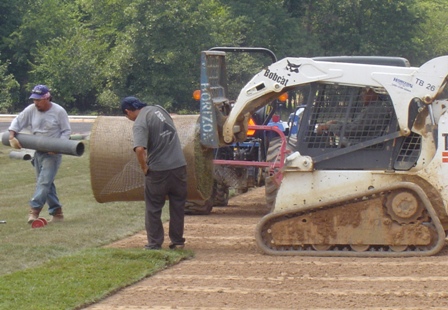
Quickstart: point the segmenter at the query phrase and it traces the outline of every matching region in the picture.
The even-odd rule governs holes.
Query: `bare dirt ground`
[[[102,301],[87,308],[91,310],[152,309],[210,310],[223,309],[416,309],[448,309],[448,249],[446,248],[437,256],[416,258],[345,258],[270,256],[261,253],[256,246],[254,234],[256,223],[266,213],[264,199],[264,189],[260,188],[231,199],[227,208],[214,208],[210,216],[186,216],[185,236],[187,240],[187,247],[196,253],[195,258],[182,262],[155,275],[126,288]],[[112,245],[118,247],[141,247],[147,242],[143,232],[128,239],[120,241]]]

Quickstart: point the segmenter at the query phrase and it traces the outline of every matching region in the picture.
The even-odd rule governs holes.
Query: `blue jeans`
[[[35,168],[37,181],[35,191],[33,196],[29,203],[31,208],[40,209],[47,203],[49,207],[49,214],[53,215],[57,209],[61,207],[56,191],[54,180],[55,178],[62,160],[62,154],[50,154],[36,151],[32,162]]]

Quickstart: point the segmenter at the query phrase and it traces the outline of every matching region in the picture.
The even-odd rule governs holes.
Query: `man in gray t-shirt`
[[[27,127],[33,135],[40,135],[55,138],[70,139],[71,129],[67,112],[63,107],[52,101],[50,90],[46,85],[35,85],[29,98],[33,100],[33,104],[28,105],[12,122],[9,128],[9,141],[11,146],[17,149],[22,147],[15,135]],[[64,220],[62,205],[59,200],[54,182],[57,173],[61,163],[62,155],[49,152],[44,152],[36,151],[32,162],[34,166],[37,180],[34,194],[29,202],[30,208],[28,222],[31,224],[38,219],[41,211],[45,204],[48,204],[48,209],[52,222],[59,222]]]
[[[125,97],[121,103],[121,109],[128,119],[134,122],[133,128],[134,148],[138,162],[145,176],[145,201],[146,207],[145,220],[148,242],[145,249],[161,249],[164,239],[164,231],[161,219],[161,212],[167,196],[169,200],[170,221],[169,226],[170,249],[184,248],[185,239],[183,238],[184,226],[184,208],[187,196],[186,173],[186,162],[173,120],[166,110],[159,106],[148,106],[135,97]]]

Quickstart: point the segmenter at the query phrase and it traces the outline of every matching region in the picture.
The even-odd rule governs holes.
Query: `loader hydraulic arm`
[[[314,82],[364,87],[370,87],[383,89],[388,92],[392,100],[399,124],[401,135],[406,136],[410,134],[408,122],[408,105],[416,97],[426,104],[431,104],[444,84],[448,73],[448,56],[442,56],[431,60],[419,67],[407,67],[319,61],[308,58],[285,58],[271,65],[253,77],[241,91],[233,107],[223,125],[222,133],[224,142],[229,143],[244,141],[249,117],[254,111],[270,102],[281,93],[291,90],[298,86]]]

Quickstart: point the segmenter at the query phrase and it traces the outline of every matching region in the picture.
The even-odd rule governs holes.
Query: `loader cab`
[[[317,82],[300,87],[304,107],[297,130],[291,130],[288,142],[291,148],[305,155],[312,157],[316,170],[408,170],[414,166],[420,153],[420,136],[412,133],[409,137],[400,137],[398,123],[391,98],[383,88],[358,87]],[[373,64],[380,65],[409,66],[409,62],[405,58],[389,57],[347,57],[319,57],[314,60]]]

